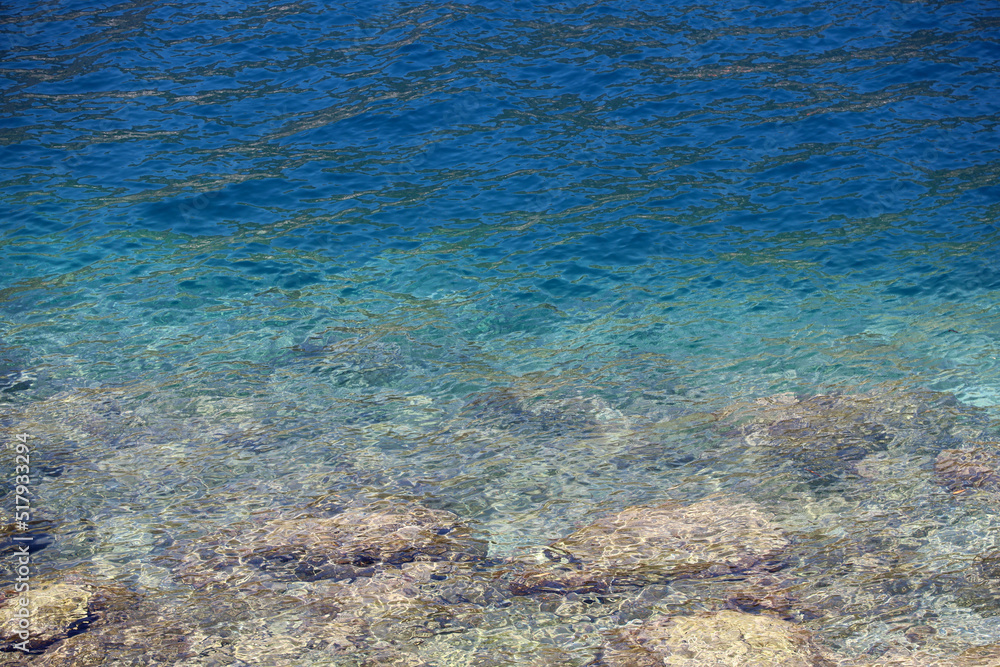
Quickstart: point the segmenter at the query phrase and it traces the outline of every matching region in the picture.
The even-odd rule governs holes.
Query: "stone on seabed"
[[[830,655],[823,650],[808,631],[792,623],[767,616],[728,611],[720,611],[688,616],[651,618],[637,628],[619,632],[618,640],[605,653],[603,660],[610,667],[831,667],[836,664]]]
[[[475,560],[485,553],[485,543],[470,536],[468,530],[453,513],[414,505],[381,503],[361,508],[349,509],[332,516],[273,517],[261,523],[238,524],[201,539],[192,548],[185,547],[180,569],[180,577],[199,586],[223,583],[235,566],[250,566],[283,580],[315,581],[325,579],[340,580],[374,576],[380,569],[418,560],[455,561]]]
[[[26,647],[33,651],[40,650],[65,637],[81,624],[86,623],[90,614],[89,605],[94,594],[92,587],[82,584],[58,582],[32,583],[30,590],[23,595],[30,601],[30,636]],[[18,625],[18,617],[14,614],[19,608],[20,593],[11,588],[3,593],[3,599],[0,603],[0,637],[3,641],[3,650],[18,650],[13,646],[23,641],[15,632]]]
[[[871,455],[892,450],[908,451],[912,454],[939,452],[943,447],[959,445],[981,434],[987,420],[981,409],[960,404],[951,394],[909,389],[888,383],[863,394],[832,394],[797,398],[788,394],[759,399],[752,405],[738,403],[718,414],[720,421],[733,425],[751,450],[780,462],[789,461],[802,472],[813,488],[817,490],[833,486],[841,480],[871,474],[871,468],[860,462]]]
[[[31,601],[32,615],[31,637],[28,646],[36,655],[27,655],[12,645],[21,639],[10,634],[13,628],[12,614],[19,597],[17,592],[8,591],[0,609],[0,616],[4,637],[0,658],[1,664],[29,664],[41,667],[95,667],[114,664],[148,665],[173,664],[184,654],[186,629],[179,630],[142,603],[142,596],[114,582],[92,577],[84,572],[65,571],[57,575],[60,579],[42,578],[34,580],[28,596]]]
[[[981,449],[947,449],[940,452],[935,461],[935,470],[941,483],[953,492],[959,492],[967,488],[980,488],[985,490],[1000,491],[1000,455]]]
[[[981,646],[975,646],[965,650],[958,655],[946,656],[937,656],[919,652],[909,655],[888,655],[876,659],[841,662],[837,667],[998,667],[1000,663],[1000,643]]]
[[[554,562],[542,564],[525,563],[516,573],[511,588],[516,595],[545,591],[603,591],[615,585],[640,585],[681,577],[703,578],[739,572],[763,565],[780,554],[789,542],[758,506],[751,502],[712,498],[690,504],[670,501],[654,505],[629,507],[615,515],[606,517],[552,544],[544,553]]]

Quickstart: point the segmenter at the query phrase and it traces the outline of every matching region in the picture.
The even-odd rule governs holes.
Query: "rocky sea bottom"
[[[67,388],[40,400],[12,390],[3,405],[4,466],[13,471],[19,437],[30,448],[32,521],[5,525],[0,663],[48,665],[589,665],[609,667],[657,665],[1000,666],[1000,436],[988,410],[963,404],[951,395],[890,383],[862,391],[774,395],[715,405],[553,392],[522,384],[473,392],[457,401],[384,389],[353,398],[357,386],[385,386],[388,365],[319,368],[325,383],[343,376],[341,400],[280,400],[280,393],[186,392],[143,384]],[[18,635],[17,557],[30,542],[30,638]]]

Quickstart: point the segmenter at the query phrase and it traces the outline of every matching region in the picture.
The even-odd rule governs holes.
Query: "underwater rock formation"
[[[112,584],[99,586],[91,603],[95,619],[86,631],[75,634],[47,648],[44,653],[30,663],[37,667],[101,667],[107,665],[185,665],[206,664],[193,661],[192,643],[202,636],[200,630],[170,613],[164,614],[154,603],[133,592]]]
[[[184,547],[179,564],[179,577],[200,586],[228,580],[236,569],[254,568],[280,580],[314,581],[327,579],[346,580],[373,576],[382,569],[417,560],[446,561],[465,561],[477,559],[485,554],[485,544],[473,536],[455,514],[414,505],[381,503],[361,508],[349,509],[333,516],[272,516],[262,521],[235,525]]]
[[[75,645],[102,644],[108,643],[108,638],[97,640],[93,638],[117,624],[130,624],[125,620],[141,598],[138,594],[117,584],[70,571],[58,575],[32,579],[28,591],[5,590],[0,605],[0,631],[2,639],[0,650],[20,655],[24,652],[16,645],[25,640],[17,635],[17,611],[22,594],[29,601],[30,617],[30,634],[25,647],[32,653],[45,653],[31,664],[71,665],[100,664],[61,658],[57,656],[75,653],[75,649],[66,649],[67,644]]]
[[[960,576],[956,576],[958,583],[953,593],[957,603],[962,606],[973,610],[986,616],[993,617],[998,615],[998,606],[997,602],[1000,598],[1000,551],[991,551],[978,556],[960,572]]]
[[[409,562],[396,569],[383,570],[372,576],[351,581],[322,580],[311,585],[311,598],[336,608],[336,620],[353,619],[363,623],[367,636],[373,644],[381,642],[400,646],[413,645],[440,634],[461,633],[479,624],[492,592],[489,580],[476,573],[471,563],[436,562]]]
[[[21,392],[30,389],[35,380],[34,374],[21,370],[17,370],[5,371],[0,367],[0,402],[16,392]]]
[[[55,541],[52,532],[56,525],[52,520],[38,519],[21,524],[0,524],[0,558],[13,570],[15,564],[12,559],[14,554],[23,553],[22,549],[27,549],[28,554],[35,553],[52,545]],[[4,571],[5,567],[0,567],[0,572]]]
[[[992,491],[1000,491],[1000,454],[982,449],[947,449],[940,452],[935,461],[935,470],[939,482],[955,494],[967,489],[980,489]]]
[[[398,344],[384,342],[361,337],[323,343],[313,338],[291,349],[294,354],[291,360],[292,366],[306,366],[308,372],[325,376],[336,386],[361,387],[388,386],[408,373],[406,357]]]
[[[540,564],[523,562],[515,566],[511,589],[516,596],[545,591],[602,592],[617,586],[640,585],[678,578],[705,578],[770,566],[789,542],[758,506],[750,502],[713,498],[690,504],[672,501],[655,505],[630,507],[616,514],[602,519],[552,544],[543,552],[549,562]]]
[[[77,389],[56,394],[37,406],[35,419],[40,422],[39,426],[60,429],[62,437],[85,445],[97,438],[107,444],[115,444],[120,440],[142,432],[146,425],[143,419],[125,407],[123,402],[129,394],[126,390],[107,387],[98,389]]]
[[[36,379],[34,373],[28,370],[30,356],[26,350],[21,348],[11,347],[0,341],[0,402],[5,402],[12,399],[16,393],[25,392],[31,388]]]
[[[249,632],[240,629],[219,649],[220,664],[329,664],[330,659],[348,664],[368,664],[387,656],[409,660],[412,648],[436,636],[461,633],[477,625],[485,610],[506,594],[496,584],[485,561],[486,543],[474,537],[468,527],[454,514],[406,502],[384,501],[327,514],[317,509],[299,514],[269,511],[193,540],[178,539],[155,559],[157,565],[170,567],[178,579],[193,588],[181,587],[188,599],[180,609],[209,609],[222,626],[214,633],[231,632],[256,618],[267,618],[269,622]]]
[[[12,589],[4,591],[0,603],[0,638],[3,642],[2,650],[20,650],[15,646],[20,644],[31,651],[40,651],[57,641],[82,630],[94,619],[91,604],[94,597],[94,588],[77,582],[43,581],[29,583],[30,589],[22,593]],[[28,602],[29,617],[28,622],[29,635],[27,639],[20,638],[15,630],[18,626],[20,603],[22,599]]]
[[[831,657],[816,641],[808,631],[794,624],[768,616],[748,614],[732,611],[720,611],[687,616],[660,616],[649,619],[637,628],[620,631],[603,657],[604,663],[610,667],[762,667],[831,667],[836,664]]]
[[[242,665],[283,665],[300,664],[305,656],[311,657],[310,663],[321,664],[333,658],[337,658],[351,654],[362,644],[367,631],[365,624],[359,619],[342,620],[338,619],[312,625],[295,632],[276,630],[264,624],[256,631],[241,637],[234,644],[232,654],[235,661]]]
[[[506,429],[524,428],[541,432],[590,430],[625,425],[625,417],[600,398],[579,396],[559,399],[547,399],[533,397],[527,392],[506,388],[496,388],[475,395],[463,408],[463,414],[479,426]]]
[[[957,655],[940,656],[921,651],[900,653],[893,651],[876,659],[843,660],[837,664],[846,667],[997,667],[1000,663],[1000,643],[967,648]]]
[[[69,467],[84,464],[94,441],[112,447],[133,440],[146,429],[145,421],[123,406],[124,390],[109,388],[94,389],[76,389],[59,392],[44,400],[17,404],[6,414],[6,418],[0,426],[0,436],[13,443],[18,433],[30,433],[32,473],[44,477],[58,477]]]
[[[973,647],[962,652],[957,658],[955,662],[955,667],[994,667],[1000,664],[1000,642],[995,644]]]
[[[982,417],[982,410],[962,405],[950,394],[883,387],[865,394],[838,394],[803,397],[785,394],[759,399],[752,405],[736,405],[719,415],[723,422],[740,423],[736,431],[753,450],[795,463],[813,487],[819,489],[829,486],[845,476],[858,476],[858,462],[874,453],[884,451],[895,445],[905,445],[915,450],[940,451],[942,445],[958,445]]]

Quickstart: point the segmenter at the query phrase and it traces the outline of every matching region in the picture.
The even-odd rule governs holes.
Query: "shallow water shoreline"
[[[997,5],[977,0],[936,4],[636,5],[632,3],[314,3],[53,0],[0,6],[0,443],[0,591],[15,590],[26,566],[36,604],[30,655],[21,655],[17,594],[0,599],[0,663],[51,665],[576,665],[781,664],[910,667],[998,664],[996,502],[1000,487],[1000,270]]]

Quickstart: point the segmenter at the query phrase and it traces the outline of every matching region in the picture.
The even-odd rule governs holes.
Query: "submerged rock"
[[[144,421],[124,405],[124,400],[129,395],[128,390],[110,387],[92,389],[77,389],[56,394],[37,406],[41,413],[36,418],[61,428],[66,437],[88,446],[93,439],[100,439],[106,444],[112,444],[143,431],[146,425]]]
[[[703,586],[698,587],[692,586],[693,592],[697,592],[699,600],[708,600],[711,594],[724,594],[723,608],[730,610],[756,614],[763,613],[788,621],[800,622],[825,616],[826,612],[818,603],[823,600],[808,601],[801,596],[803,579],[786,569],[777,573],[754,572],[739,578],[729,578],[708,590]],[[691,581],[700,585],[705,580]]]
[[[1000,589],[1000,551],[979,556],[974,563],[979,577],[992,583]]]
[[[396,569],[383,570],[371,577],[348,581],[325,580],[311,585],[311,597],[336,608],[336,619],[350,618],[362,620],[373,641],[402,645],[414,645],[437,635],[461,633],[479,624],[492,593],[488,579],[477,575],[471,563],[438,562],[409,562]]]
[[[957,603],[985,616],[997,616],[1000,611],[998,604],[1000,597],[1000,551],[993,551],[978,556],[973,561],[961,574],[953,594]]]
[[[197,585],[207,585],[243,575],[234,570],[253,568],[280,580],[316,581],[325,579],[344,580],[373,576],[382,569],[417,560],[444,561],[463,561],[474,560],[485,554],[485,543],[473,537],[467,527],[453,513],[407,504],[382,504],[350,509],[333,516],[273,516],[261,522],[250,522],[230,527],[183,547],[179,568],[180,577]]]
[[[0,437],[6,437],[9,442],[15,442],[18,434],[25,433],[29,435],[32,475],[55,478],[74,468],[89,467],[96,451],[105,452],[110,448],[129,446],[138,441],[148,430],[148,422],[128,407],[131,390],[124,388],[100,387],[67,390],[54,394],[44,400],[21,402],[10,410],[0,428]],[[14,451],[10,450],[12,465]]]
[[[13,588],[3,592],[0,602],[0,638],[3,642],[2,649],[7,651],[20,650],[17,646],[22,646],[31,651],[39,651],[61,639],[84,630],[95,618],[91,605],[94,595],[93,587],[80,583],[43,581],[38,583],[29,582],[30,589],[21,593]],[[27,601],[28,616],[25,624],[20,623],[19,609],[22,609],[21,600]],[[28,634],[27,640],[16,633],[20,625],[28,625],[25,629]]]
[[[611,667],[800,667],[832,667],[835,663],[809,632],[791,623],[767,616],[747,614],[733,611],[719,611],[689,616],[666,617],[662,616],[651,618],[637,628],[621,631],[603,657],[604,663]]]
[[[164,615],[153,603],[127,591],[108,591],[108,597],[102,597],[100,589],[94,603],[97,607],[97,619],[87,631],[69,637],[48,648],[30,664],[40,667],[101,667],[107,665],[187,665],[202,664],[191,660],[194,656],[190,642],[201,635],[200,630],[171,614]]]
[[[22,592],[12,589],[4,590],[0,604],[0,650],[22,652],[17,644],[27,648],[31,653],[45,653],[36,664],[85,664],[71,661],[49,661],[52,655],[57,655],[67,642],[88,642],[82,636],[100,632],[119,621],[122,613],[133,608],[140,599],[139,595],[115,583],[86,577],[76,572],[65,572],[58,579],[50,578],[31,579],[29,590]],[[18,635],[19,617],[17,613],[22,596],[29,601],[29,638],[26,640]]]
[[[524,427],[536,431],[592,430],[610,426],[625,426],[625,417],[600,398],[579,396],[560,399],[547,399],[532,396],[528,393],[508,388],[499,388],[482,392],[471,399],[463,409],[463,414],[479,425],[496,428],[509,429]]]
[[[31,388],[36,379],[34,374],[26,369],[29,365],[30,355],[23,349],[9,347],[0,341],[0,402],[12,400],[15,394],[26,391]]]
[[[5,371],[0,367],[0,401],[7,399],[10,395],[16,392],[22,392],[31,388],[35,380],[35,376],[31,373],[23,370],[15,370]]]
[[[412,648],[440,635],[459,634],[478,624],[485,610],[506,594],[486,572],[488,565],[480,559],[487,549],[454,514],[407,503],[385,501],[328,515],[311,514],[291,515],[273,512],[244,521],[193,541],[177,540],[157,562],[174,568],[177,577],[195,588],[180,590],[189,599],[179,609],[211,611],[201,622],[211,624],[213,638],[223,637],[226,645],[218,647],[220,664],[360,664],[386,652],[406,657]],[[265,625],[246,625],[267,618]]]
[[[960,654],[955,662],[957,667],[995,667],[1000,664],[1000,643],[994,643],[994,644],[979,646],[968,649]]]
[[[327,376],[334,385],[350,387],[365,387],[390,385],[408,373],[407,361],[399,345],[365,338],[354,338],[345,340],[322,343],[313,338],[291,349],[295,355],[292,360],[294,365],[305,365],[310,373]]]
[[[831,482],[843,474],[855,472],[854,464],[874,452],[886,450],[893,438],[893,432],[877,421],[869,406],[850,397],[818,396],[788,404],[773,404],[764,412],[763,423],[754,423],[745,437],[747,443],[758,448],[766,448],[773,454],[796,461],[814,484],[822,486]]]
[[[858,463],[872,454],[903,444],[932,452],[939,451],[942,444],[960,444],[970,426],[982,417],[981,411],[961,404],[950,394],[926,391],[906,391],[887,386],[863,395],[838,394],[801,397],[785,394],[759,399],[752,405],[734,406],[720,414],[724,422],[739,424],[736,432],[756,451],[794,462],[814,488],[824,488],[847,476],[860,477]]]
[[[247,582],[235,580],[228,586],[191,592],[191,598],[203,609],[211,606],[211,616],[203,616],[201,623],[214,623],[216,618],[223,619],[227,646],[220,649],[233,658],[216,664],[277,665],[308,664],[358,665],[382,655],[406,656],[416,647],[434,639],[462,633],[481,624],[491,581],[480,574],[476,562],[416,561],[390,568],[376,568],[372,576],[338,580],[328,579],[306,582],[280,582],[261,577]],[[253,623],[258,619],[268,619],[264,625]],[[218,637],[221,628],[213,630]]]
[[[43,519],[29,521],[25,525],[15,524],[0,524],[0,558],[4,559],[5,565],[10,567],[11,572],[15,569],[17,563],[12,560],[14,554],[23,553],[22,549],[27,549],[28,554],[35,553],[52,545],[55,541],[52,531],[56,526],[55,522]]]
[[[749,502],[715,498],[690,504],[674,501],[654,505],[630,507],[616,514],[602,519],[554,543],[544,550],[545,563],[521,563],[516,566],[511,588],[514,594],[523,595],[546,591],[602,592],[615,586],[640,585],[678,578],[704,578],[745,571],[757,567],[769,567],[789,542],[758,506]]]
[[[304,656],[312,656],[311,663],[322,664],[332,658],[341,657],[355,652],[363,642],[367,629],[360,619],[338,619],[310,625],[302,631],[292,633],[284,629],[276,630],[270,623],[251,633],[237,639],[233,647],[233,658],[247,665],[284,665],[299,664]]]
[[[977,646],[967,649],[956,655],[943,656],[939,654],[931,654],[925,651],[890,651],[876,659],[870,659],[846,660],[838,663],[844,667],[997,667],[1000,663],[1000,643],[982,646]]]
[[[939,482],[955,494],[971,488],[993,491],[1000,491],[1000,454],[982,449],[945,449],[935,459],[935,470]]]

